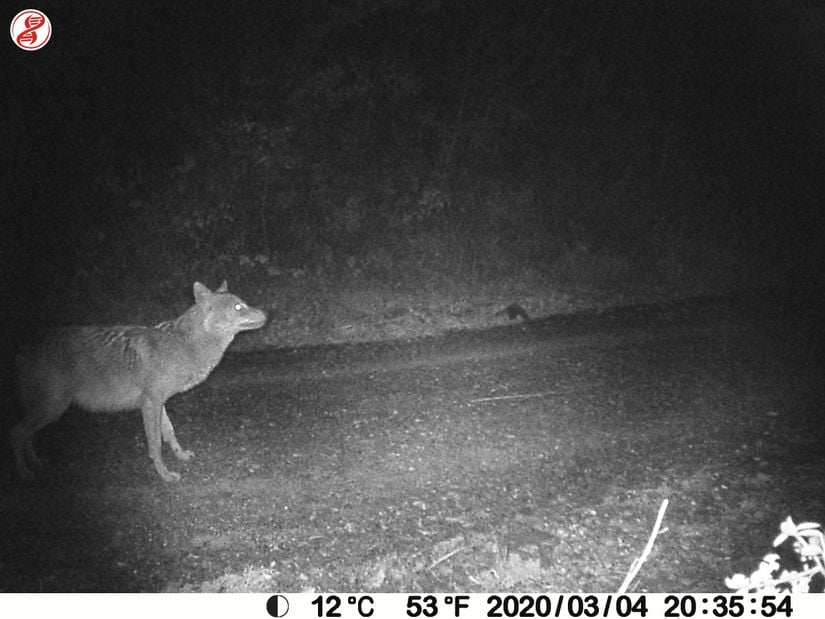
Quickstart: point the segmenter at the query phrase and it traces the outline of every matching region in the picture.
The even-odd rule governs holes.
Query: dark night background
[[[620,289],[639,285],[689,289],[689,282],[717,280],[722,288],[785,282],[808,285],[821,279],[825,124],[825,6],[818,0],[737,2],[689,0],[459,2],[384,0],[356,2],[108,2],[35,2],[53,20],[53,38],[43,50],[27,54],[6,41],[2,55],[2,196],[0,263],[7,328],[32,321],[138,318],[133,303],[185,302],[194,279],[257,291],[266,301],[299,282],[306,298],[335,284],[443,289],[491,285],[533,273],[547,287],[585,282]],[[6,22],[29,2],[6,6]]]

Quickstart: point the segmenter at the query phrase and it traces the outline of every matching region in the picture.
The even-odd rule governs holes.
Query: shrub
[[[825,539],[818,523],[808,522],[797,524],[789,516],[780,526],[781,532],[772,545],[776,548],[792,540],[792,546],[799,560],[799,565],[789,569],[783,567],[780,562],[780,556],[776,553],[768,553],[762,560],[758,568],[749,576],[742,574],[736,574],[725,580],[726,586],[740,593],[756,592],[765,593],[790,592],[795,593],[823,592],[822,579],[825,575]],[[812,591],[811,582],[815,577],[818,581]]]

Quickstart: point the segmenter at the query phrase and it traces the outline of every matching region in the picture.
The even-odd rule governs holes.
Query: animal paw
[[[161,473],[161,476],[165,482],[175,482],[180,481],[181,477],[179,473],[172,471],[167,470],[165,473]]]
[[[27,467],[25,468],[19,469],[19,476],[22,481],[26,483],[34,482],[35,478],[35,475],[33,471]]]
[[[160,476],[165,482],[174,482],[178,481],[182,478],[179,473],[173,471],[169,471],[162,462],[155,462],[155,468],[157,472]]]

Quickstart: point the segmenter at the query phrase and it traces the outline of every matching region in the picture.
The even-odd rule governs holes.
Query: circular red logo
[[[50,21],[46,15],[40,11],[33,9],[27,9],[20,12],[11,20],[10,33],[13,42],[20,48],[27,51],[35,51],[45,46],[51,38],[52,29]]]

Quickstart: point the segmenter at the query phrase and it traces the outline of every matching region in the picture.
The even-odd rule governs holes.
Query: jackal
[[[178,460],[189,460],[194,453],[183,449],[178,442],[165,408],[166,400],[203,382],[219,362],[237,332],[263,327],[267,317],[264,311],[249,306],[238,297],[228,292],[225,280],[214,292],[197,281],[193,286],[195,304],[178,318],[152,326],[73,326],[46,331],[34,344],[20,351],[15,360],[15,383],[18,399],[25,412],[24,419],[11,430],[11,444],[16,466],[21,477],[29,478],[33,475],[27,464],[41,466],[33,445],[33,437],[37,431],[60,417],[72,403],[89,411],[112,412],[141,409],[148,448],[148,454],[161,478],[167,482],[179,480],[181,475],[166,468],[161,455],[162,440],[168,443]]]

